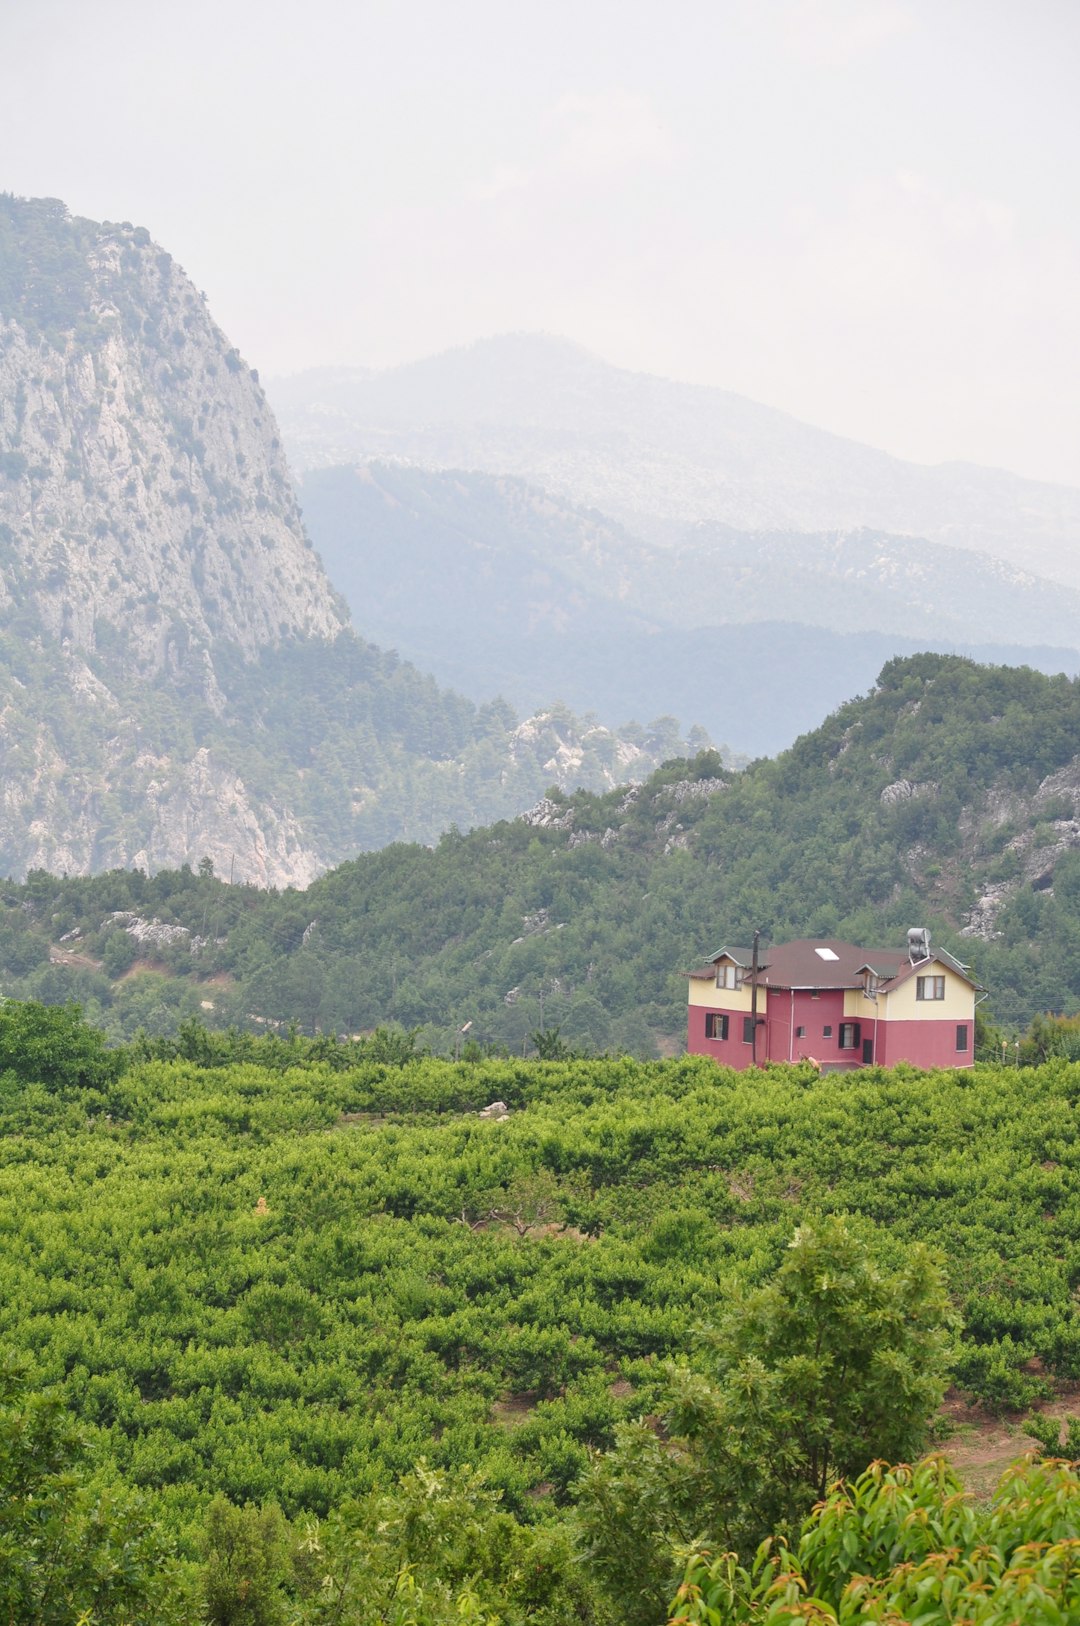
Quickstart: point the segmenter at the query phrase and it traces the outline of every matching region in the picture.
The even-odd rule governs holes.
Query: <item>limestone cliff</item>
[[[640,773],[671,752],[670,731],[630,744],[567,715],[521,730],[505,703],[477,707],[357,637],[304,532],[273,418],[256,377],[216,327],[193,284],[143,229],[73,219],[58,201],[0,197],[0,875],[38,869],[83,873],[123,866],[157,869],[212,858],[218,874],[264,885],[307,884],[321,868],[398,838],[431,841],[443,830],[520,812],[554,779],[601,788],[631,760]]]
[[[80,651],[118,643],[136,669],[152,672],[190,659],[193,646],[225,639],[249,653],[288,634],[336,634],[346,617],[306,539],[273,418],[257,379],[210,318],[203,298],[173,260],[142,229],[71,219],[56,201],[4,198],[0,210],[0,604],[31,609],[47,632]]]

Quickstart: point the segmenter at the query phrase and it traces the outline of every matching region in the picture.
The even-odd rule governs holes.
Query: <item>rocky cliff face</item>
[[[506,705],[475,706],[357,638],[303,530],[275,426],[258,380],[208,316],[202,295],[143,229],[72,219],[58,201],[0,198],[0,875],[173,867],[211,857],[218,874],[263,885],[306,885],[322,868],[399,838],[431,842],[445,829],[518,813],[552,780],[601,788],[625,769],[643,774],[673,748],[669,737],[630,742],[561,714],[520,730]]]
[[[346,618],[304,535],[273,418],[257,379],[211,320],[202,297],[174,261],[139,228],[74,220],[53,200],[0,199],[0,435],[0,605],[30,608],[48,634],[84,652],[118,644],[134,668],[152,672],[190,660],[195,646],[224,638],[250,655],[257,647],[291,634],[334,635]]]

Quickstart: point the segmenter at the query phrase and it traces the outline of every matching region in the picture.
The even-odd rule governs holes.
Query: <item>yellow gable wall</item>
[[[867,1020],[884,1017],[886,1013],[886,1001],[880,993],[876,1001],[867,998],[861,989],[846,989],[844,999],[844,1017],[857,1020]]]
[[[689,982],[688,1004],[695,1006],[702,1006],[708,1009],[719,1009],[750,1013],[752,1008],[750,984],[748,980],[741,989],[717,988],[714,977],[707,980],[691,978]],[[764,985],[759,983],[759,1010],[764,1013],[766,999]]]
[[[879,1019],[903,1021],[922,1019],[927,1020],[972,1021],[974,1016],[974,990],[971,984],[943,964],[931,961],[925,971],[916,971],[899,987],[886,994],[879,993],[876,1002],[868,999],[861,990],[848,990],[845,995],[844,1015],[853,1019],[867,1019],[876,1015]],[[917,978],[921,975],[945,975],[945,998],[941,1000],[917,1000]]]

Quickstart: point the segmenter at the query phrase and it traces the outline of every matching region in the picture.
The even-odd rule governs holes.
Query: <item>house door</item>
[[[865,1038],[862,1043],[862,1061],[864,1065],[872,1065],[874,1060],[874,1047],[872,1038]]]

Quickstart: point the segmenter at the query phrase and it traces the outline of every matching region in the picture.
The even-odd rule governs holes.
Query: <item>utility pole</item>
[[[753,934],[751,976],[752,1065],[757,1066],[758,982],[760,929],[755,929]]]

